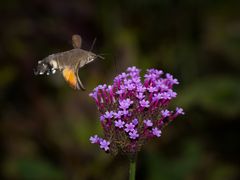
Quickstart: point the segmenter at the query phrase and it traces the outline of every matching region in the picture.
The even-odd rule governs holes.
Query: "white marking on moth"
[[[56,70],[54,68],[52,71],[52,74],[55,74]]]
[[[38,64],[41,64],[42,61],[38,61]]]
[[[88,62],[90,62],[94,60],[94,58],[90,56],[89,58],[88,56]]]
[[[50,63],[54,69],[57,69],[58,67],[57,61],[55,60],[51,60]]]

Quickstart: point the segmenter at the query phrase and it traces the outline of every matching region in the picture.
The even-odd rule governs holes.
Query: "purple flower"
[[[92,136],[91,136],[89,140],[90,140],[92,144],[95,144],[99,142],[100,138],[96,135]]]
[[[122,114],[126,116],[127,115],[129,114],[129,111],[124,109],[122,112]]]
[[[162,136],[161,135],[161,130],[160,130],[156,127],[152,129],[152,134],[158,137]]]
[[[132,123],[136,126],[138,123],[138,119],[136,118],[134,119],[133,119]]]
[[[124,127],[125,122],[119,119],[120,120],[114,121],[115,123],[115,127],[122,128]]]
[[[176,107],[176,113],[179,114],[184,115],[185,114],[182,108]]]
[[[124,90],[121,89],[117,91],[116,94],[120,95],[124,93]]]
[[[123,111],[120,110],[116,113],[114,113],[114,117],[117,119],[120,119],[123,114]]]
[[[106,151],[110,150],[109,149],[110,142],[109,142],[105,140],[101,140],[100,143],[100,148],[105,150]]]
[[[129,108],[129,106],[134,102],[132,101],[128,98],[120,101],[119,102],[120,106],[118,107],[125,110]]]
[[[103,116],[107,119],[111,119],[112,118],[114,113],[112,112],[114,111],[110,111],[110,113],[108,110],[106,113],[105,111],[105,116]]]
[[[134,90],[135,89],[135,85],[131,83],[129,84],[127,84],[126,88],[130,91]]]
[[[118,78],[122,79],[126,78],[128,75],[128,74],[124,72],[118,76],[120,77]]]
[[[150,93],[156,92],[158,89],[155,87],[151,86],[147,88]]]
[[[103,85],[99,85],[97,88],[97,90],[103,90],[108,86],[105,84]]]
[[[141,80],[140,70],[134,66],[135,67],[129,67],[126,72],[124,72],[115,77],[112,85],[99,85],[89,94],[94,100],[100,113],[101,126],[103,127],[104,140],[96,135],[90,137],[91,143],[99,145],[101,149],[114,154],[117,152],[125,152],[126,154],[133,153],[133,154],[140,150],[143,144],[148,140],[154,137],[160,137],[162,128],[179,115],[184,113],[183,109],[177,107],[174,113],[167,108],[172,99],[174,99],[177,95],[173,88],[173,84],[178,84],[178,81],[172,75],[168,74],[164,75],[163,70],[152,69],[148,69],[143,78]]]
[[[169,89],[167,93],[168,93],[171,98],[175,98],[177,95],[178,94],[171,89]]]
[[[167,110],[162,110],[161,113],[164,118],[170,116],[170,111],[166,109]]]
[[[95,92],[93,92],[88,95],[96,100],[97,100],[97,93]]]
[[[154,80],[157,78],[157,75],[152,73],[148,74],[145,74],[144,76],[146,80],[151,80],[149,79]]]
[[[144,100],[144,99],[140,101],[140,106],[142,107],[147,108],[151,105],[149,105],[149,101],[148,100]]]
[[[148,119],[149,120],[145,120],[143,121],[146,126],[149,127],[153,126],[153,125],[152,121]]]
[[[101,122],[105,120],[105,115],[101,115],[100,118],[100,120]]]
[[[137,68],[135,67],[137,66],[131,66],[133,67],[128,67],[127,70],[129,72],[134,72],[139,73],[141,71]]]
[[[147,72],[149,74],[156,74],[157,78],[158,77],[163,74],[163,71],[162,70],[152,69],[148,69]]]
[[[139,137],[139,135],[135,129],[133,129],[133,130],[129,132],[129,135],[130,139],[135,139]]]
[[[132,80],[130,79],[124,79],[124,85],[127,85],[132,83]]]
[[[153,100],[155,101],[159,101],[158,100],[162,99],[162,94],[160,93],[156,93],[158,94],[154,94]]]
[[[120,90],[123,90],[125,93],[125,89],[126,91],[127,89],[126,85],[122,85],[124,84],[120,85]]]
[[[146,87],[145,87],[141,85],[139,86],[137,86],[137,92],[142,93],[144,93],[146,91]]]
[[[112,85],[108,85],[107,90],[112,90],[113,86]]]
[[[167,73],[166,76],[167,79],[171,85],[175,84],[179,84],[178,80],[173,78],[173,76],[171,74]]]
[[[132,79],[133,83],[135,83],[137,85],[141,84],[141,79],[139,77],[135,76],[133,76]]]
[[[163,92],[161,95],[161,99],[170,100],[171,98],[170,94],[167,92]]]
[[[167,85],[166,86],[162,80],[159,80],[156,82],[156,86],[160,89],[161,92],[169,90],[169,87]]]
[[[136,126],[132,123],[128,123],[130,124],[126,123],[125,126],[127,128],[123,129],[125,130],[125,132],[133,131],[135,127]]]
[[[139,93],[135,96],[139,99],[141,99],[145,98],[145,95],[143,93]]]

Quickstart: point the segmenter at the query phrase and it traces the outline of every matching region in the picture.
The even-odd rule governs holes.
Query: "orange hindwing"
[[[76,74],[74,70],[68,67],[66,67],[62,72],[64,78],[70,86],[74,88],[75,89],[79,89],[78,84],[78,82]]]

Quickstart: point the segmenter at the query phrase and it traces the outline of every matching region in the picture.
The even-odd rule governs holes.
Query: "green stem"
[[[135,180],[136,168],[136,158],[134,157],[135,158],[130,158],[129,174],[129,180]]]

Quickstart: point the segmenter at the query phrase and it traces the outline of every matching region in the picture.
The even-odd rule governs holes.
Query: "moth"
[[[43,59],[39,61],[37,67],[34,71],[35,76],[36,75],[41,75],[46,74],[48,75],[53,74],[58,70],[61,72],[64,78],[69,85],[73,88],[79,90],[85,90],[85,88],[82,83],[79,77],[78,72],[80,68],[93,61],[97,58],[102,58],[103,60],[103,57],[95,54],[93,52],[81,49],[82,40],[80,36],[78,35],[73,35],[72,37],[72,41],[73,49],[68,51],[57,53],[50,55]]]

